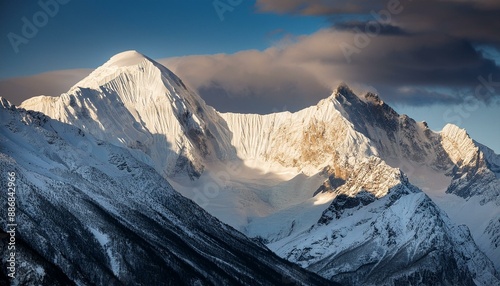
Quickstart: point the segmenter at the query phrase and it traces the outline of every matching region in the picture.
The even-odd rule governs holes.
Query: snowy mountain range
[[[1,169],[15,169],[25,192],[19,202],[23,251],[31,262],[26,268],[31,283],[60,276],[77,284],[170,281],[191,284],[283,284],[290,281],[306,285],[323,285],[336,282],[347,285],[496,285],[500,283],[500,157],[456,126],[448,125],[440,132],[431,131],[426,124],[399,114],[374,94],[356,95],[344,84],[316,105],[294,113],[284,112],[265,115],[220,113],[208,105],[171,71],[138,52],[128,51],[115,56],[59,97],[40,96],[25,101],[19,109],[2,100]],[[191,271],[193,279],[183,279],[182,271]],[[262,244],[291,263],[281,261]],[[320,275],[327,281],[300,268],[294,264]],[[68,228],[65,220],[74,221]],[[90,246],[94,251],[84,252]]]
[[[0,281],[5,285],[33,285],[275,285],[288,284],[311,285],[335,285],[278,257],[261,244],[254,242],[209,214],[194,203],[177,193],[166,180],[151,167],[135,159],[128,150],[98,139],[76,127],[52,119],[41,113],[17,108],[1,98],[0,115],[2,125],[0,129],[0,169],[15,173],[17,190],[16,196],[17,208],[16,215],[17,229],[15,251],[18,262],[15,279],[9,279],[3,269]],[[2,264],[6,264],[11,251],[6,248],[7,242],[2,240]],[[6,225],[7,209],[2,207],[2,226]],[[2,175],[1,184],[7,186],[7,177]],[[7,201],[6,192],[0,196]]]

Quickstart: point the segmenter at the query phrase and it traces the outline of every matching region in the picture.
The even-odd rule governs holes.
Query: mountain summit
[[[122,52],[111,57],[109,61],[104,64],[104,66],[108,66],[121,67],[127,66],[136,65],[145,60],[150,60],[148,61],[154,62],[153,60],[135,50],[131,50],[123,52]]]
[[[114,56],[108,61],[74,86],[67,92],[56,98],[48,97],[36,97],[23,102],[22,108],[38,110],[57,120],[74,125],[104,141],[136,150],[133,154],[140,160],[155,167],[162,175],[169,176],[185,172],[192,178],[199,176],[204,168],[204,159],[209,161],[235,156],[228,137],[230,133],[225,127],[220,116],[195,93],[189,90],[179,78],[168,69],[136,51],[127,51]]]

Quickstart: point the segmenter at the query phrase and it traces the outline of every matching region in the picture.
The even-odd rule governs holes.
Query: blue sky
[[[107,60],[110,56],[125,50],[135,49],[153,58],[163,58],[175,56],[222,53],[234,53],[241,50],[254,49],[262,50],[270,46],[272,42],[285,33],[302,34],[309,34],[326,25],[327,20],[314,17],[302,17],[290,15],[279,15],[255,13],[254,1],[243,1],[232,10],[222,13],[223,21],[219,16],[212,1],[183,0],[165,1],[101,1],[91,0],[87,1],[71,0],[67,4],[61,5],[58,13],[47,22],[27,44],[20,44],[18,54],[13,48],[6,34],[11,32],[22,36],[23,16],[32,21],[34,13],[43,10],[37,1],[2,1],[0,12],[1,24],[1,45],[2,63],[0,73],[0,78],[8,78],[55,70],[77,68],[95,68]]]
[[[388,12],[387,0],[361,1],[353,6],[342,0],[240,0],[197,1],[193,0],[153,1],[42,0],[38,1],[2,1],[0,5],[0,95],[14,101],[41,94],[56,96],[118,52],[134,49],[165,64],[198,91],[207,102],[222,111],[265,113],[286,110],[294,111],[313,104],[329,95],[332,89],[341,82],[347,82],[356,92],[375,91],[398,111],[428,122],[431,128],[439,131],[448,121],[463,127],[476,139],[500,153],[500,37],[499,4],[493,0],[474,2],[423,0],[416,2],[401,1],[399,11],[393,11],[390,21],[380,22],[375,34],[368,33],[377,13]],[[26,20],[31,23],[38,22],[37,32],[27,36],[22,32]],[[44,18],[47,13],[40,4],[57,3],[58,11]],[[478,94],[478,78],[491,79],[491,84]],[[229,7],[221,16],[213,3]],[[24,37],[24,43],[12,44],[12,37]],[[345,47],[355,47],[350,56],[346,56]],[[457,116],[455,110],[465,107],[468,111]],[[365,39],[367,43],[359,47],[359,41]],[[477,104],[468,100],[471,96],[477,100]]]

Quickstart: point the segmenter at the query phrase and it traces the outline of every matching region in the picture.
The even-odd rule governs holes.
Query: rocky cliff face
[[[484,204],[491,201],[500,207],[500,181],[497,171],[497,163],[490,150],[473,141],[465,131],[453,125],[447,125],[441,133],[443,146],[455,164],[454,168],[451,172],[452,180],[451,184],[448,188],[447,192],[460,196],[466,199],[476,196],[481,198],[481,203]]]

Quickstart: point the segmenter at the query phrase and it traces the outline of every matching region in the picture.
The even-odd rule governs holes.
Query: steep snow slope
[[[276,285],[290,283],[305,285],[328,285],[327,281],[280,259],[267,249],[219,221],[173,190],[167,181],[147,165],[135,159],[128,150],[97,139],[78,128],[51,119],[40,113],[16,108],[0,97],[0,170],[15,172],[17,190],[16,195],[17,250],[19,262],[14,285],[102,285],[224,285]],[[7,217],[6,208],[0,208],[0,224],[4,233]],[[0,184],[7,187],[7,176],[1,176]],[[0,199],[7,202],[7,192],[1,192]],[[3,264],[8,255],[2,255]]]
[[[270,248],[283,257],[332,280],[351,285],[497,285],[500,281],[491,262],[475,245],[467,229],[463,227],[456,227],[448,218],[424,193],[403,181],[390,189],[387,195],[377,200],[369,191],[362,191],[353,196],[341,195],[337,196],[329,208],[324,212],[317,225],[297,235],[269,244]]]
[[[206,209],[220,218],[250,235],[271,239],[272,233],[281,229],[282,234],[290,232],[290,226],[297,230],[300,223],[309,228],[333,198],[329,197],[323,204],[314,203],[319,199],[313,198],[318,187],[329,175],[324,169],[331,165],[336,166],[336,174],[342,177],[346,175],[342,173],[348,166],[354,166],[376,152],[371,146],[368,139],[354,130],[349,122],[345,120],[330,102],[331,99],[326,99],[317,105],[295,113],[284,112],[266,115],[226,113],[221,114],[232,134],[232,143],[239,158],[244,162],[245,166],[239,174],[229,176],[226,186],[218,195],[207,204]],[[289,214],[287,223],[271,222],[273,214],[282,211]],[[227,205],[237,205],[241,211],[236,224],[234,213],[227,210]],[[193,198],[189,193],[176,186],[186,196]],[[273,174],[276,180],[265,180]],[[207,181],[202,178],[201,183],[206,185]],[[311,214],[304,217],[304,212]],[[193,184],[187,184],[192,189]]]
[[[267,243],[274,242],[305,230],[315,225],[325,209],[329,207],[331,201],[339,195],[355,196],[360,190],[369,190],[373,198],[380,198],[386,196],[389,189],[393,186],[399,183],[401,174],[396,170],[391,168],[384,163],[377,157],[372,156],[355,165],[347,167],[341,170],[345,177],[337,177],[334,172],[335,168],[325,168],[324,173],[330,174],[327,180],[316,190],[311,199],[290,209],[275,213],[271,216],[263,218],[250,222],[246,232],[249,235],[257,237]]]
[[[340,86],[335,92],[335,97],[339,103],[338,108],[345,118],[352,122],[355,130],[361,133],[371,140],[379,153],[379,156],[392,165],[408,163],[430,166],[437,170],[446,170],[452,167],[452,163],[439,143],[439,135],[431,131],[425,123],[417,123],[412,119],[405,115],[400,115],[384,102],[376,95],[368,93],[363,96],[359,96],[355,94],[346,86]]]
[[[262,165],[277,163],[283,166],[292,167],[309,175],[316,174],[330,162],[340,165],[352,165],[368,156],[377,153],[365,136],[357,132],[352,128],[352,124],[344,118],[336,108],[337,102],[331,97],[321,101],[319,104],[294,113],[284,112],[265,115],[227,113],[220,114],[226,121],[233,134],[232,143],[241,159],[245,161],[257,160]]]
[[[448,125],[441,131],[442,143],[443,146],[456,166],[452,172],[452,183],[448,188],[447,192],[455,194],[466,199],[476,196],[481,197],[481,204],[493,201],[500,207],[500,180],[495,172],[497,167],[495,159],[491,151],[484,148],[480,148],[468,135],[465,130],[453,125]],[[488,157],[480,150],[482,149],[489,152]]]
[[[411,177],[413,173],[419,174],[422,168],[452,177],[452,181],[446,192],[455,194],[467,199],[473,196],[480,196],[483,202],[496,201],[497,205],[500,192],[500,181],[497,180],[498,156],[489,149],[476,144],[463,129],[451,124],[446,125],[441,132],[432,132],[424,122],[419,123],[405,115],[400,115],[387,105],[377,96],[369,93],[360,98],[345,87],[339,87],[336,98],[340,101],[339,109],[342,114],[352,122],[355,130],[369,138],[378,151],[379,156],[392,166],[400,168]]]
[[[289,214],[292,208],[297,207],[305,212],[314,213],[318,216],[327,206],[327,201],[334,198],[330,197],[322,204],[316,204],[314,196],[317,189],[330,174],[322,169],[336,166],[332,170],[338,177],[346,177],[345,170],[361,163],[366,157],[376,153],[367,138],[353,129],[351,124],[337,111],[332,98],[327,98],[317,105],[295,113],[285,112],[267,115],[224,113],[219,115],[225,120],[232,135],[232,143],[239,159],[231,162],[226,161],[221,165],[212,163],[205,173],[196,182],[177,179],[171,180],[176,190],[203,206],[208,211],[229,224],[249,234],[255,234],[251,229],[269,230],[273,231],[279,229],[264,227],[270,223],[263,218],[281,211]],[[317,222],[317,217],[308,216],[309,220],[300,220],[308,227]],[[280,226],[285,232],[289,232],[288,223]],[[301,210],[295,214],[303,218]]]
[[[480,150],[484,155],[489,169],[493,171],[497,176],[497,178],[500,178],[500,155],[495,154],[494,151],[486,146],[474,141],[477,147],[478,146]]]
[[[385,103],[377,96],[369,93],[363,96],[358,96],[346,87],[340,86],[336,92],[335,98],[339,101],[338,110],[353,123],[354,129],[369,138],[381,158],[391,166],[399,168],[407,174],[411,182],[426,192],[440,207],[444,209],[455,223],[461,224],[465,223],[472,231],[473,235],[480,247],[493,261],[500,270],[500,249],[497,240],[498,236],[486,234],[486,226],[493,226],[500,217],[499,205],[500,191],[500,180],[498,176],[498,156],[489,149],[473,141],[464,130],[452,125],[448,125],[440,132],[435,132],[429,129],[426,124],[417,122],[405,115],[400,115]],[[463,209],[475,209],[474,213],[469,211],[467,216],[463,216]],[[462,200],[454,195],[461,196]]]
[[[162,175],[171,176],[186,170],[191,177],[198,177],[204,169],[204,161],[234,157],[234,151],[230,144],[230,134],[224,123],[213,109],[207,106],[199,96],[188,90],[182,81],[167,69],[138,52],[129,51],[118,54],[74,86],[67,92],[56,98],[43,96],[30,99],[21,104],[23,108],[39,111],[55,119],[76,126],[100,139],[110,142],[115,145],[137,150],[133,153],[136,158],[155,167]]]

